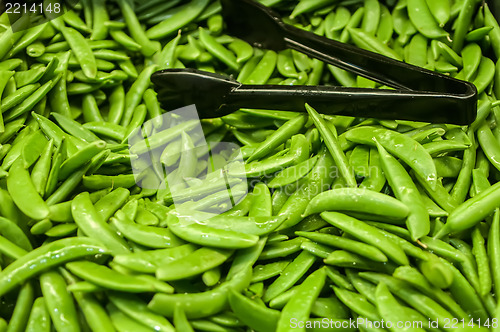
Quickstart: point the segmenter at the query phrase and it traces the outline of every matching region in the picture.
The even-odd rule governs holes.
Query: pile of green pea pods
[[[320,115],[307,104],[307,113],[243,109],[225,117],[200,121],[207,144],[212,148],[224,142],[238,142],[244,168],[228,169],[231,159],[225,153],[213,154],[208,163],[201,160],[209,151],[193,150],[196,139],[181,126],[163,131],[151,124],[148,135],[164,166],[177,169],[176,181],[184,202],[217,214],[204,219],[180,212],[170,191],[139,186],[131,164],[149,149],[127,144],[137,128],[164,116],[149,78],[155,70],[187,67],[230,75],[246,84],[335,85],[384,88],[378,84],[288,49],[280,52],[258,49],[225,33],[218,0],[155,0],[143,1],[81,0],[73,10],[52,21],[13,33],[5,13],[0,18],[0,331],[37,331],[216,331],[500,331],[500,125],[500,108],[495,96],[500,94],[500,26],[482,0],[259,0],[279,12],[286,22],[315,33],[476,84],[479,96],[477,119],[468,128],[452,125]],[[194,179],[198,174],[248,179],[248,194],[229,207],[216,195],[221,183]]]

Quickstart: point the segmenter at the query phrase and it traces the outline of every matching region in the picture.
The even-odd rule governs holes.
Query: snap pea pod
[[[402,134],[385,129],[366,126],[354,128],[346,132],[346,139],[357,143],[370,145],[372,146],[376,145],[374,139],[376,139],[385,149],[405,162],[409,166],[427,182],[432,189],[436,187],[437,176],[435,166],[428,152],[418,143],[412,139]]]
[[[435,236],[437,239],[452,232],[456,232],[470,228],[477,224],[492,212],[497,206],[500,185],[495,184],[457,207],[455,210],[450,213],[446,223]]]
[[[324,140],[325,144],[326,145],[336,164],[340,168],[340,172],[343,178],[346,182],[349,187],[357,187],[357,184],[353,174],[350,170],[348,161],[345,155],[341,149],[336,136],[331,131],[321,117],[313,108],[306,104],[306,109],[319,131]]]
[[[314,302],[319,295],[325,282],[326,273],[323,267],[310,274],[298,288],[296,293],[288,302],[282,310],[280,318],[278,322],[276,331],[288,331],[290,327],[290,322],[294,317],[300,321],[308,318]]]
[[[304,237],[316,242],[324,244],[330,246],[350,251],[375,261],[382,262],[387,262],[387,256],[378,249],[372,246],[356,241],[350,239],[329,234],[325,234],[313,232],[303,232],[297,231],[296,235]]]
[[[141,299],[134,296],[126,295],[126,297],[123,293],[111,292],[108,295],[111,302],[121,311],[128,316],[157,331],[163,331],[165,332],[174,331],[173,327],[169,321],[165,318],[152,312],[147,308],[147,304],[141,301]]]
[[[406,224],[414,241],[428,234],[430,230],[430,222],[428,214],[417,189],[407,172],[392,156],[388,154],[384,148],[377,141],[377,147],[381,158],[380,159],[383,170],[395,194],[409,209],[409,214],[406,220]]]
[[[340,213],[334,212],[321,212],[321,217],[333,225],[340,228],[351,235],[361,240],[378,248],[389,258],[401,265],[408,265],[409,263],[407,256],[402,249],[393,242],[389,240],[377,229],[358,220]]]
[[[223,310],[227,304],[227,298],[228,292],[232,290],[240,292],[250,284],[251,276],[251,267],[246,267],[237,273],[232,277],[213,289],[202,293],[178,294],[155,294],[147,307],[153,311],[168,317],[172,317],[176,306],[182,308],[189,319],[201,318],[213,315]]]
[[[88,236],[94,237],[102,241],[116,254],[120,253],[124,254],[129,252],[128,247],[124,240],[105,223],[99,217],[90,199],[89,194],[84,192],[74,198],[71,204],[71,210],[75,222],[82,231]]]
[[[256,244],[259,238],[255,235],[238,232],[232,230],[218,229],[206,225],[198,224],[191,224],[187,226],[182,224],[182,222],[177,217],[170,213],[167,218],[167,223],[171,231],[180,238],[196,244],[213,246],[221,248],[231,248],[235,249],[240,248],[247,248]]]
[[[183,244],[183,241],[178,239],[167,229],[158,228],[154,227],[136,224],[122,211],[118,211],[112,219],[111,217],[110,224],[112,225],[121,232],[123,236],[139,244],[152,248],[167,248]]]
[[[43,273],[40,277],[40,285],[47,309],[55,328],[58,330],[69,331],[80,331],[80,327],[77,319],[76,310],[73,299],[70,294],[66,289],[67,285],[63,277],[58,272],[52,271]]]
[[[275,331],[280,316],[280,312],[260,305],[237,292],[230,290],[228,294],[228,301],[232,310],[240,320],[252,328],[259,332],[268,332]]]
[[[311,200],[304,214],[305,216],[326,211],[354,211],[362,213],[372,214],[395,219],[404,219],[408,214],[408,210],[407,206],[390,196],[372,191],[366,191],[350,188],[342,188],[340,189],[333,189],[320,193]],[[357,203],[354,206],[353,201]]]
[[[33,276],[38,274],[43,271],[52,267],[61,265],[66,262],[89,256],[108,253],[108,251],[98,240],[87,238],[65,238],[35,249],[15,261],[0,272],[0,294],[4,294]],[[25,266],[34,266],[30,269],[26,269]]]
[[[10,169],[7,179],[7,186],[9,193],[16,204],[23,213],[32,218],[37,220],[41,220],[45,218],[49,215],[49,209],[46,202],[41,197],[34,186],[29,173],[24,167],[22,160],[17,160]]]
[[[51,328],[51,324],[50,317],[47,310],[44,298],[42,297],[37,297],[34,302],[27,322],[26,331],[29,332],[49,332]]]
[[[294,285],[297,281],[312,265],[315,262],[316,258],[315,256],[307,252],[303,251],[287,266],[283,272],[268,288],[265,294],[263,299],[267,302],[271,300]]]
[[[152,27],[146,31],[146,36],[151,39],[159,39],[168,35],[176,31],[193,20],[198,16],[199,16],[204,9],[208,4],[209,0],[194,0],[187,6],[186,6],[175,14],[169,19],[163,21]]]

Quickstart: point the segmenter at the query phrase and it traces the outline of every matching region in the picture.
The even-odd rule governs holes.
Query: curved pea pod
[[[135,174],[121,174],[119,175],[110,176],[104,175],[95,175],[83,176],[82,183],[85,188],[92,190],[99,190],[108,188],[113,187],[119,187],[128,188],[132,187],[137,184]]]
[[[276,230],[283,222],[285,218],[282,216],[255,216],[249,217],[225,215],[227,216],[217,215],[210,218],[199,220],[196,217],[190,220],[186,218],[182,218],[185,226],[195,223],[201,225],[205,225],[211,228],[222,230],[227,230],[251,235],[264,236]]]
[[[334,235],[321,233],[317,232],[309,232],[297,231],[296,235],[304,237],[316,242],[326,245],[350,251],[357,254],[370,259],[374,261],[381,262],[388,262],[387,256],[378,249],[373,246],[347,238]]]
[[[130,252],[125,241],[106,223],[98,215],[90,199],[88,192],[83,192],[74,198],[71,204],[72,215],[75,222],[83,233],[90,237],[94,237],[100,240],[110,248],[115,255],[120,253],[125,254]]]
[[[422,273],[430,283],[431,283],[436,287],[443,289],[450,287],[453,281],[453,273],[447,266],[442,264],[438,257],[433,255],[428,255],[428,260],[420,262],[420,269]]]
[[[271,50],[267,50],[261,60],[258,63],[254,69],[245,79],[241,81],[241,83],[248,84],[265,84],[271,76],[274,71],[276,67],[277,61],[277,53]]]
[[[205,47],[213,56],[217,58],[228,66],[234,70],[239,70],[239,64],[236,57],[233,52],[232,52],[217,42],[215,38],[210,35],[206,30],[200,27],[199,30],[199,36],[201,41]]]
[[[173,247],[184,244],[184,242],[173,235],[171,231],[168,229],[157,227],[141,225],[135,223],[122,211],[118,211],[111,220],[110,223],[119,230],[124,237],[134,242],[150,248],[159,248],[157,249]]]
[[[302,251],[284,270],[277,279],[276,279],[270,284],[265,293],[263,299],[266,302],[268,302],[289,289],[296,284],[299,279],[308,271],[315,262],[317,260],[316,256],[311,254],[306,251]]]
[[[493,80],[495,76],[495,63],[489,58],[482,56],[480,64],[477,73],[476,77],[473,82],[477,89],[479,94],[485,91],[490,84]]]
[[[267,155],[275,149],[280,145],[285,142],[291,137],[296,134],[300,132],[306,123],[308,118],[303,115],[301,115],[290,120],[285,123],[274,132],[265,139],[250,156],[247,160],[247,162],[260,159]]]
[[[447,32],[440,27],[434,18],[425,0],[408,0],[408,16],[419,32],[428,38],[435,39],[447,36]]]
[[[377,142],[377,147],[379,152],[381,164],[387,179],[397,198],[401,200],[408,208],[409,212],[406,224],[414,241],[428,234],[430,230],[430,222],[427,210],[422,200],[419,192],[413,181],[402,165],[393,157]]]
[[[277,329],[278,332],[285,331],[289,331],[290,323],[293,319],[297,319],[297,321],[306,321],[309,317],[310,313],[315,301],[321,292],[326,280],[326,275],[325,268],[323,267],[310,274],[298,288],[296,294],[294,294],[282,310],[280,318],[278,322]]]
[[[228,45],[228,48],[232,50],[237,56],[237,60],[236,58],[237,63],[242,63],[247,61],[253,56],[254,52],[253,47],[249,44],[244,41],[239,39],[236,39]]]
[[[192,277],[219,266],[229,259],[233,252],[233,250],[229,250],[212,248],[201,248],[181,259],[172,261],[161,265],[156,272],[156,277],[160,280],[167,280],[167,281],[184,279]]]
[[[148,305],[152,311],[172,318],[176,305],[185,311],[187,318],[192,319],[201,318],[211,316],[225,309],[228,303],[228,291],[233,290],[236,292],[240,292],[250,284],[252,272],[250,265],[236,274],[230,279],[211,290],[200,293],[176,294],[156,294]]]
[[[290,184],[294,183],[298,181],[305,176],[311,171],[318,160],[318,156],[315,156],[303,162],[296,165],[285,168],[285,169],[277,174],[268,184],[268,188],[276,188],[283,187]]]
[[[131,270],[146,273],[154,273],[161,264],[181,259],[195,251],[198,247],[192,244],[187,244],[172,248],[137,252],[130,254],[120,255],[116,255],[112,261]]]
[[[476,225],[494,211],[494,209],[498,207],[498,203],[500,199],[500,182],[499,182],[471,198],[460,205],[450,213],[446,223],[435,236],[435,238],[439,238],[451,233],[462,231],[472,227]]]
[[[26,332],[50,332],[51,328],[51,323],[49,314],[46,307],[45,301],[43,297],[38,297],[34,301],[27,324],[26,328]],[[4,331],[0,327],[0,331]]]
[[[80,168],[91,159],[106,148],[106,142],[100,140],[88,144],[88,145],[78,151],[73,155],[67,159],[63,162],[59,171],[58,178],[60,180],[64,180],[70,176],[73,172]]]
[[[33,249],[31,244],[28,238],[21,228],[13,221],[4,217],[0,217],[0,235],[4,237],[10,241],[24,250],[29,251]]]
[[[18,159],[11,167],[7,179],[7,188],[14,202],[21,211],[29,217],[37,220],[41,220],[48,217],[50,211],[47,204],[36,190],[31,179],[29,172],[24,168],[22,159]]]
[[[145,303],[139,298],[131,294],[127,294],[116,292],[108,292],[108,298],[121,312],[133,319],[157,331],[166,332],[174,331],[173,327],[167,319],[149,310],[146,303]]]
[[[73,274],[82,279],[104,288],[109,289],[132,293],[149,292],[154,292],[158,290],[153,283],[148,280],[135,276],[122,274],[105,266],[88,261],[74,261],[66,264],[66,268]]]
[[[188,222],[187,224],[179,220],[179,218],[173,214],[169,214],[167,218],[167,223],[169,228],[175,235],[184,240],[193,243],[201,245],[221,248],[234,249],[247,248],[256,244],[259,238],[258,236],[234,231],[232,230],[218,229],[202,224],[192,223]]]
[[[376,289],[376,305],[379,312],[382,318],[387,321],[396,322],[407,322],[409,317],[405,311],[409,309],[409,308],[402,306],[394,297],[389,290],[387,286],[383,283],[379,283]],[[417,326],[417,327],[404,328],[404,331],[413,332],[422,332],[427,331],[424,329]],[[392,331],[400,331],[395,327],[389,329]],[[414,323],[412,321],[412,326]]]
[[[181,28],[186,25],[200,15],[208,4],[210,2],[207,0],[192,0],[188,5],[184,6],[181,10],[177,12],[168,19],[166,19],[150,28],[150,29],[146,31],[146,36],[151,39],[159,39],[167,36]]]
[[[30,278],[52,267],[59,266],[67,262],[90,256],[109,253],[108,249],[99,241],[94,239],[83,237],[77,238],[68,238],[55,241],[35,249],[16,260],[0,272],[0,297]],[[26,269],[26,265],[33,268]]]
[[[356,219],[340,213],[334,212],[321,212],[321,217],[334,226],[368,244],[372,245],[382,251],[388,258],[401,265],[409,265],[409,260],[405,253],[396,242],[388,238],[380,231],[376,228]]]
[[[258,304],[258,303],[233,290],[229,290],[228,299],[231,308],[239,320],[253,329],[258,332],[275,332],[277,324],[280,317],[280,313],[278,310],[274,310]]]
[[[432,189],[435,189],[437,182],[437,172],[431,157],[424,147],[411,138],[403,134],[385,129],[366,126],[367,127],[359,127],[348,130],[345,134],[346,139],[356,143],[376,146],[375,139],[389,152],[402,160],[427,182]]]
[[[379,53],[383,55],[394,59],[402,61],[401,56],[391,48],[375,37],[360,29],[348,28],[349,33],[353,41],[358,47],[366,49],[373,52]]]
[[[57,331],[80,331],[76,310],[72,296],[67,289],[67,285],[63,277],[55,271],[44,272],[40,277],[40,285],[44,299],[52,321]]]
[[[354,312],[375,321],[380,321],[380,318],[375,306],[370,303],[365,296],[342,288],[333,287],[334,292],[337,297],[343,304]]]
[[[97,75],[97,67],[96,60],[91,48],[87,41],[78,31],[72,28],[68,27],[63,27],[61,31],[70,46],[82,68],[83,71],[87,77],[91,78],[95,78]]]
[[[311,200],[304,214],[306,216],[316,213],[320,213],[324,211],[353,211],[363,213],[371,214],[394,219],[404,219],[408,214],[408,207],[396,199],[390,196],[372,191],[352,188],[342,188],[338,189],[333,189],[320,193]]]
[[[404,301],[430,319],[438,321],[439,327],[444,329],[444,322],[453,320],[453,316],[446,310],[436,302],[412,288],[407,286],[409,285],[402,281],[389,276],[378,273],[370,272],[360,272],[359,276],[372,282],[373,283],[383,283],[387,286],[391,293],[395,294],[400,299]]]

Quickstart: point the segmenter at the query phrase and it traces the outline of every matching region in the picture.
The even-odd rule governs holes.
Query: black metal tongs
[[[385,119],[395,119],[464,125],[470,124],[476,118],[477,90],[472,83],[459,80],[346,44],[325,38],[284,23],[274,11],[252,0],[221,0],[223,16],[230,34],[240,38],[258,47],[279,51],[289,48],[296,50],[335,66],[386,85],[395,89],[372,89],[331,86],[245,85],[221,75],[190,69],[169,69],[156,72],[150,77],[158,94],[159,101],[165,109],[170,110],[195,103],[200,118],[208,118],[226,115],[240,108],[256,108],[306,112],[304,106],[306,102],[323,114],[334,114]]]

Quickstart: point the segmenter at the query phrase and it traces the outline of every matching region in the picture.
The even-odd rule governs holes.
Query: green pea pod
[[[447,36],[447,32],[440,27],[434,18],[425,0],[408,0],[408,15],[412,23],[414,24],[418,31],[428,38],[435,39]]]
[[[168,214],[167,223],[171,231],[180,238],[189,242],[198,244],[230,249],[247,248],[256,244],[258,240],[258,236],[234,231],[233,230],[217,229],[206,225],[194,223],[186,226],[177,217],[172,214]]]
[[[201,248],[196,251],[186,256],[181,260],[172,261],[172,262],[164,264],[156,271],[156,277],[160,280],[168,280],[166,281],[185,279],[199,274],[209,270],[222,264],[232,255],[233,251],[229,250],[205,248]]]
[[[67,285],[64,279],[57,271],[44,272],[40,277],[40,285],[47,309],[55,328],[62,331],[80,331],[80,328],[73,299],[67,289],[66,290]]]
[[[134,114],[134,111],[139,104],[142,99],[144,93],[150,85],[150,77],[153,72],[157,70],[157,65],[153,64],[144,68],[125,96],[125,108],[122,120],[121,119],[121,126],[128,126]]]
[[[15,222],[3,217],[0,217],[0,234],[24,250],[29,251],[33,250],[32,246],[28,238],[21,228]]]
[[[252,199],[251,205],[249,208],[249,217],[272,217],[272,199],[270,191],[267,185],[262,183],[258,183],[254,188],[251,199]]]
[[[247,84],[265,84],[271,76],[275,69],[277,62],[278,57],[276,52],[269,50],[265,52],[265,53],[261,60],[258,63],[254,69],[247,78],[240,82]]]
[[[321,212],[321,217],[333,225],[340,228],[349,234],[361,240],[378,248],[389,258],[401,265],[408,265],[409,263],[407,256],[402,249],[391,240],[386,238],[379,230],[360,221],[351,217],[335,212]]]
[[[237,56],[236,60],[238,64],[239,63],[243,63],[249,60],[253,56],[254,52],[253,47],[249,44],[244,41],[239,39],[236,39],[228,45],[228,48],[234,52]]]
[[[311,200],[304,214],[305,216],[326,211],[352,211],[377,215],[394,219],[404,219],[408,214],[408,207],[399,201],[387,195],[372,191],[368,191],[351,188],[343,188],[339,189],[332,189],[319,194]]]
[[[457,317],[467,319],[468,315],[456,302],[449,294],[444,291],[432,286],[427,280],[416,268],[408,266],[400,266],[393,272],[393,277],[406,282],[427,296],[435,300],[442,305],[454,315]]]
[[[366,126],[367,127],[359,127],[348,130],[345,134],[346,139],[357,143],[375,146],[374,138],[388,151],[402,160],[408,165],[428,183],[431,188],[436,188],[437,176],[434,163],[428,152],[418,143],[409,137],[399,133],[385,129]]]
[[[208,0],[194,0],[187,6],[186,6],[181,10],[174,14],[170,19],[164,20],[160,23],[150,28],[146,33],[146,37],[153,39],[159,39],[164,37],[176,31],[180,28],[186,25],[200,15],[205,8],[209,2]]]
[[[144,246],[152,248],[163,248],[174,247],[183,244],[184,242],[174,236],[170,230],[156,227],[142,225],[134,223],[123,211],[118,211],[111,220],[110,223],[119,230],[124,237]]]
[[[34,302],[28,321],[27,320],[26,332],[51,332],[51,323],[49,314],[46,307],[45,300],[43,297],[37,297]]]
[[[87,40],[76,30],[72,28],[68,27],[64,27],[61,32],[63,33],[64,37],[69,44],[71,48],[82,68],[86,76],[90,78],[95,78],[97,74],[97,66],[95,57],[89,45]]]
[[[308,276],[298,288],[296,293],[288,302],[282,310],[280,318],[278,322],[276,331],[280,332],[283,331],[289,331],[290,323],[293,319],[297,319],[297,321],[306,321],[309,317],[311,310],[325,283],[326,277],[326,273],[324,268],[320,268]]]
[[[110,300],[118,309],[131,318],[138,321],[147,326],[157,331],[168,332],[173,332],[174,330],[170,322],[165,318],[150,311],[145,303],[139,298],[132,295],[115,292],[109,292],[108,296]]]
[[[477,73],[476,77],[473,81],[478,91],[478,94],[483,93],[493,80],[495,75],[495,63],[490,59],[486,57],[482,57]]]
[[[341,237],[329,234],[325,234],[316,232],[303,232],[299,231],[294,234],[304,237],[316,242],[330,246],[350,251],[362,256],[378,262],[388,262],[387,256],[378,249],[373,246],[344,237]]]
[[[455,31],[453,37],[452,47],[454,51],[459,52],[463,47],[465,36],[469,29],[472,17],[476,11],[476,9],[480,2],[476,0],[466,0],[461,2],[461,6],[458,17],[455,22]],[[486,22],[486,19],[484,23],[491,26],[491,24]]]
[[[397,300],[393,296],[386,285],[383,283],[379,283],[376,289],[376,304],[377,308],[381,315],[381,317],[387,321],[396,322],[408,322],[408,317],[405,311],[406,307],[401,306]],[[420,332],[427,331],[422,328],[418,327],[411,327],[402,329],[403,331]],[[394,331],[399,331],[399,329],[393,327],[389,330]],[[412,320],[412,326],[414,323]]]
[[[7,179],[7,188],[13,200],[22,212],[28,216],[36,220],[41,220],[45,218],[49,215],[49,209],[47,205],[35,188],[31,179],[29,172],[25,169],[21,160],[17,160],[11,167]]]
[[[271,263],[264,265],[258,265],[254,267],[252,277],[252,283],[254,283],[266,280],[281,274],[286,267],[291,261],[285,260],[283,261],[279,261]]]
[[[348,161],[339,144],[337,138],[321,117],[313,108],[306,104],[306,109],[319,131],[324,140],[325,143],[337,166],[340,170],[341,175],[346,182],[349,187],[357,187],[357,184],[353,174],[350,169]]]
[[[129,250],[125,242],[108,224],[104,223],[98,215],[90,199],[89,193],[85,192],[76,196],[71,203],[72,214],[76,224],[87,236],[94,237],[100,240],[108,246],[115,254],[122,253],[122,254],[129,253]]]
[[[365,10],[361,28],[362,30],[371,35],[375,35],[380,21],[381,5],[379,1],[373,0],[364,0],[364,6]]]
[[[303,116],[299,116],[288,121],[279,128],[272,134],[265,139],[250,156],[247,160],[247,162],[260,159],[268,154],[291,137],[299,132],[303,127],[307,121],[307,117]]]
[[[3,295],[30,278],[52,267],[58,266],[70,261],[79,259],[84,257],[108,253],[108,250],[98,241],[94,239],[81,237],[83,238],[67,238],[56,241],[35,249],[12,263],[0,272],[0,294]],[[25,266],[34,266],[30,269],[26,269]]]
[[[263,299],[265,302],[269,302],[274,298],[290,288],[305,274],[314,263],[317,258],[313,255],[305,251],[302,251],[285,269],[278,278],[271,283],[268,287],[264,295]]]
[[[396,159],[389,155],[383,147],[377,141],[377,146],[381,159],[381,164],[388,181],[396,196],[399,199],[409,208],[409,214],[406,223],[413,240],[415,241],[421,237],[427,235],[430,230],[430,223],[427,211],[422,201],[418,190],[414,184],[411,178],[403,167],[398,163]]]
[[[179,306],[175,308],[173,316],[173,321],[176,329],[179,331],[194,332],[194,331],[189,322],[183,309]]]
[[[130,195],[129,189],[121,188],[117,188],[104,196],[97,201],[94,206],[97,213],[101,218],[102,222],[107,222],[111,216],[113,216],[118,209],[122,208],[128,199]]]
[[[222,45],[217,42],[214,37],[211,36],[207,31],[200,27],[199,32],[200,39],[204,46],[212,55],[220,60],[226,64],[230,68],[234,70],[239,70],[239,65],[237,61],[236,56],[230,51]]]
[[[235,314],[242,322],[258,332],[267,332],[276,331],[276,327],[280,316],[280,312],[276,310],[270,309],[260,305],[257,302],[253,301],[237,292],[231,290],[229,293],[228,300],[232,310]]]
[[[309,173],[312,169],[318,160],[318,156],[315,156],[301,163],[287,168],[277,174],[268,184],[269,188],[276,188],[283,187],[290,184],[294,183],[298,181]]]
[[[110,318],[113,325],[116,330],[122,332],[144,332],[151,331],[151,329],[140,322],[126,315],[113,305],[109,303],[106,307],[109,314],[109,318]]]
[[[450,214],[445,225],[443,226],[435,236],[435,238],[439,238],[447,234],[464,230],[472,227],[481,221],[497,208],[497,202],[500,196],[500,184],[497,183],[460,205],[454,210]]]
[[[439,328],[444,328],[445,321],[452,320],[453,316],[441,306],[433,300],[420,293],[412,288],[408,287],[406,283],[400,280],[395,279],[395,278],[378,273],[370,272],[362,272],[358,275],[374,283],[383,283],[387,286],[391,293],[395,294],[400,299],[424,315],[432,320],[438,321]]]
[[[250,266],[237,273],[232,277],[213,289],[202,293],[176,294],[156,294],[148,305],[149,309],[160,314],[168,317],[172,317],[176,306],[182,308],[189,319],[201,318],[211,316],[221,311],[226,307],[227,303],[228,291],[233,290],[236,292],[240,292],[250,284],[251,276],[251,268]]]
[[[354,312],[375,321],[380,321],[380,317],[375,306],[368,302],[368,300],[363,295],[339,288],[335,287],[333,289],[337,297],[343,304]]]

